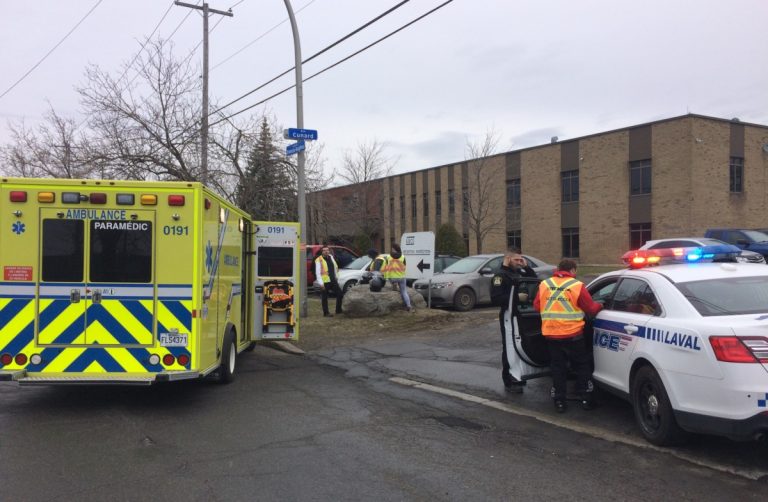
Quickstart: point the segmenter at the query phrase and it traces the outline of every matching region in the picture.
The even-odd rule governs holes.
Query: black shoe
[[[333,317],[333,314],[327,313],[326,314],[325,312],[324,317]]]
[[[567,402],[564,400],[555,400],[554,403],[555,409],[557,413],[564,413],[567,409]]]
[[[522,394],[524,390],[524,386],[521,384],[513,384],[511,385],[505,385],[505,390],[507,393],[516,394]]]
[[[596,408],[596,404],[594,400],[592,399],[586,399],[581,401],[583,410],[592,410]]]

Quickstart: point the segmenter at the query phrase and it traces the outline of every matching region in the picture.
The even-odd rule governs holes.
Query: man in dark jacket
[[[505,329],[505,316],[510,305],[510,294],[514,286],[519,295],[526,295],[519,291],[519,278],[524,277],[537,278],[536,273],[528,264],[525,258],[520,254],[520,250],[516,248],[509,248],[504,257],[501,269],[492,279],[491,286],[491,297],[493,304],[500,307],[499,316],[502,344],[502,378],[506,392],[514,393],[522,393],[525,382],[515,380],[510,373],[510,365],[507,356],[507,335],[511,344],[512,333],[507,334]]]

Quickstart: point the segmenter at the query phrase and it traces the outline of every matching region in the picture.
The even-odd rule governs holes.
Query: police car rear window
[[[719,316],[764,313],[768,313],[768,276],[760,276],[756,277],[746,277],[714,279],[681,283],[675,285],[702,316]]]

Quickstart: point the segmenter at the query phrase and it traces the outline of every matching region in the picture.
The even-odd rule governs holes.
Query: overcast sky
[[[490,128],[500,134],[500,152],[549,142],[551,135],[566,139],[688,113],[768,124],[768,0],[455,0],[410,27],[303,85],[305,127],[318,130],[330,171],[348,149],[373,138],[385,144],[387,155],[398,160],[395,172],[406,172],[464,160],[467,140],[477,140]],[[85,64],[92,63],[119,74],[120,63],[129,61],[171,5],[171,0],[103,0],[84,21],[39,67],[0,100],[0,143],[8,142],[7,121],[24,119],[28,126],[37,123],[50,104],[60,113],[81,119],[75,86],[82,81]],[[234,18],[224,18],[210,35],[211,99],[226,103],[293,66],[293,42],[283,0],[209,0],[210,8],[225,10],[233,6]],[[37,0],[4,2],[0,23],[1,58],[0,95],[45,55],[99,0]],[[296,14],[305,59],[400,2],[396,0],[291,0]],[[366,30],[304,66],[305,78],[441,4],[444,0],[412,0]],[[179,54],[185,54],[202,40],[202,18],[195,11],[171,37]],[[296,126],[295,94],[292,90],[255,109],[273,114],[283,127]],[[168,38],[190,9],[173,6],[154,37]],[[232,107],[235,112],[293,83],[292,73]],[[235,57],[229,57],[258,38],[256,42]],[[211,27],[221,18],[213,15]],[[194,56],[202,61],[202,49]]]

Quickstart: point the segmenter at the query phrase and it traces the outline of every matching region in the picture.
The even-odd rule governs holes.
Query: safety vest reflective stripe
[[[315,259],[316,264],[319,260],[321,267],[321,279],[323,283],[330,282],[330,277],[328,271],[327,262],[322,255]],[[336,273],[338,274],[338,268],[336,265],[335,261],[332,256],[331,259],[334,264],[334,268]]]
[[[575,310],[563,295],[570,287],[578,282],[576,279],[570,279],[559,286],[550,278],[544,281],[551,291],[553,291],[546,306],[544,307],[543,312],[549,311],[552,307],[555,301],[559,301],[562,305],[561,306],[570,312],[574,312]]]
[[[544,320],[562,319],[571,320],[579,320],[584,318],[584,312],[562,313],[555,313],[547,312],[549,313],[541,312],[541,319]]]
[[[405,257],[401,256],[400,258],[396,258],[390,257],[390,258],[386,267],[387,271],[384,276],[389,279],[400,279],[405,277],[405,272],[406,268],[405,263]]]

